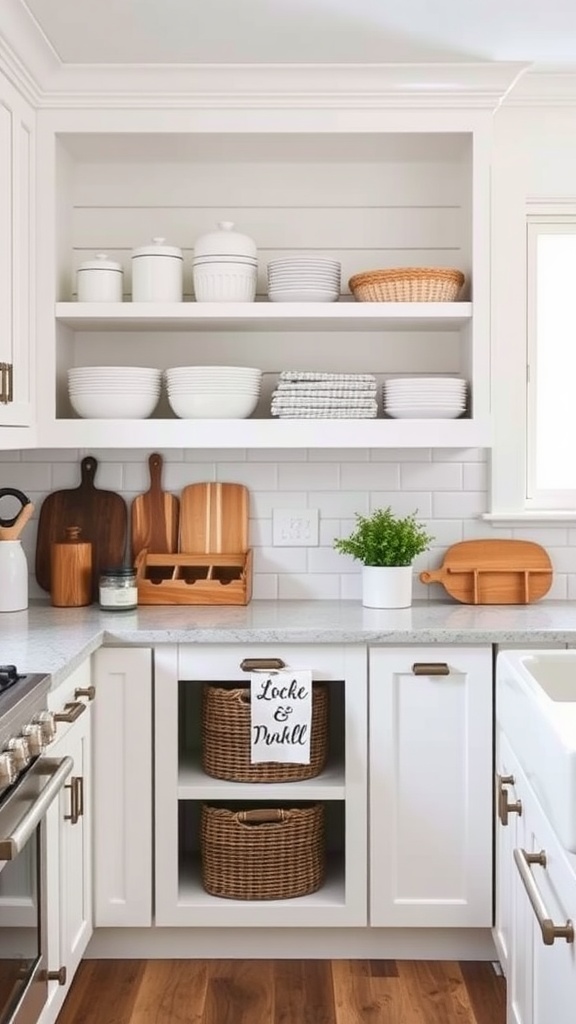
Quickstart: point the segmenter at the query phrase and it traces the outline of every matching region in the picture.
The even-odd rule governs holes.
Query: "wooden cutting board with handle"
[[[162,490],[161,481],[163,461],[160,454],[154,453],[149,456],[150,489],[133,500],[131,508],[131,546],[133,562],[143,549],[156,553],[173,553],[178,551],[179,521],[180,504],[177,497]]]
[[[231,483],[199,483],[189,485],[182,490],[180,501],[180,551],[185,554],[218,553],[238,554],[248,550],[248,531],[249,509],[248,490],[244,485]]]
[[[445,554],[442,566],[437,570],[420,572],[419,579],[425,583],[442,583],[449,595],[462,603],[475,604],[524,604],[533,602],[545,596],[552,584],[553,570],[549,555],[539,544],[530,541],[497,539],[462,541],[450,547]]]
[[[86,456],[81,463],[81,482],[78,487],[53,492],[45,498],[40,509],[36,549],[35,570],[37,582],[45,590],[49,591],[51,584],[51,544],[64,540],[67,527],[75,526],[80,528],[82,539],[92,543],[92,556],[93,575],[92,588],[94,599],[98,594],[99,573],[102,568],[117,566],[123,563],[126,550],[128,516],[126,503],[120,495],[113,492],[96,488],[94,483],[98,462],[93,456]]]

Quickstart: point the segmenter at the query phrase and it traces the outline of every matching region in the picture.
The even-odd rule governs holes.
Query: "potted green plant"
[[[409,607],[412,602],[412,564],[415,557],[426,550],[434,538],[426,532],[423,524],[416,519],[416,511],[404,517],[395,516],[389,506],[383,509],[376,509],[369,517],[357,513],[355,530],[346,538],[335,538],[334,548],[341,553],[350,555],[363,564],[362,575],[362,604],[368,607],[393,608]]]

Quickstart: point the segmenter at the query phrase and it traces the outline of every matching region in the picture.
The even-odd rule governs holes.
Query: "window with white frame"
[[[527,242],[527,377],[526,427],[526,511],[549,510],[576,511],[576,215],[548,217],[539,216],[528,219]]]

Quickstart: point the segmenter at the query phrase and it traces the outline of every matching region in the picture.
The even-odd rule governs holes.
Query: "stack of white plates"
[[[95,367],[78,367],[68,370],[68,388],[71,405],[77,414],[84,418],[145,418],[150,417],[158,402],[161,389],[162,371],[155,368],[127,366],[99,366]]]
[[[172,367],[165,371],[169,403],[174,413],[181,418],[247,418],[254,412],[260,395],[262,371],[258,369],[245,367],[209,366]]]
[[[453,377],[413,377],[392,379],[383,383],[383,412],[393,418],[459,418],[466,410],[467,380]]]
[[[271,301],[288,302],[294,301],[333,302],[338,300],[340,295],[341,264],[333,260],[314,257],[287,257],[271,261],[268,265],[268,296]]]

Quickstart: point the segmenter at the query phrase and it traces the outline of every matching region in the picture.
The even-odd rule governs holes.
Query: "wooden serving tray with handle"
[[[449,595],[462,603],[475,604],[527,604],[538,600],[545,596],[552,584],[553,570],[548,553],[537,543],[521,540],[488,539],[459,542],[447,549],[441,569],[421,572],[418,578],[425,583],[442,583]]]

